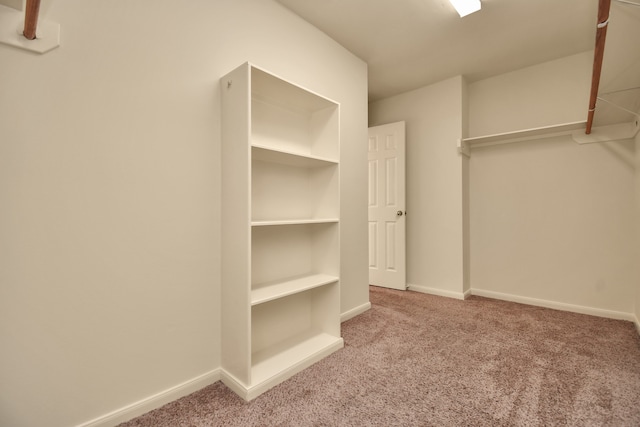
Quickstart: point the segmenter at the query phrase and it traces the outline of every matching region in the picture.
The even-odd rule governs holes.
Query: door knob
[[[403,211],[399,210],[397,212],[397,216],[401,216],[403,215]]]

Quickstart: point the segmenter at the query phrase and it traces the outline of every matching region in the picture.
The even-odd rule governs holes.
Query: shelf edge
[[[285,280],[263,284],[258,284],[256,290],[252,290],[251,295],[251,307],[278,299],[293,295],[313,289],[328,285],[334,283],[339,282],[339,277],[326,274],[313,274],[302,276]],[[264,297],[259,294],[264,293],[259,291],[269,288],[274,289],[283,288],[284,290],[268,293]],[[291,288],[286,285],[297,281],[301,282],[301,285]]]
[[[304,153],[299,153],[294,151],[288,150],[284,150],[268,146],[269,145],[261,144],[251,143],[251,148],[254,148],[267,151],[276,154],[295,157],[306,160],[315,161],[320,163],[335,164],[339,164],[338,160],[326,157],[322,157]]]
[[[525,141],[533,139],[539,139],[571,134],[572,132],[586,127],[586,121],[578,121],[521,130],[496,134],[475,137],[463,138],[462,141],[471,148],[480,147],[490,145],[502,144]]]
[[[251,226],[254,227],[268,226],[291,225],[295,225],[318,224],[330,224],[339,222],[339,218],[325,218],[321,219],[297,220],[285,220],[263,221],[251,221]]]

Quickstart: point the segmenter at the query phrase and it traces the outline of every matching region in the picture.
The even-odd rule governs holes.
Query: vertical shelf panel
[[[223,249],[221,253],[221,299],[225,302],[221,306],[221,361],[223,369],[242,383],[249,384],[250,380],[251,353],[250,332],[250,310],[245,303],[250,294],[251,277],[250,272],[250,199],[248,195],[250,188],[249,128],[250,120],[247,104],[250,99],[250,73],[248,67],[240,67],[221,80],[222,125],[222,180],[224,184],[222,188],[222,221],[224,225],[221,230]]]

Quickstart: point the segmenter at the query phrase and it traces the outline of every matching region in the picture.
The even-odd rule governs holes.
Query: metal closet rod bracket
[[[60,46],[60,24],[45,20],[38,20],[34,9],[30,14],[30,19],[36,18],[35,22],[31,22],[25,31],[25,25],[25,15],[22,6],[13,4],[19,2],[0,2],[0,43],[4,44],[32,52],[43,54],[52,50]],[[27,9],[36,5],[28,4]],[[30,40],[29,37],[35,37]]]

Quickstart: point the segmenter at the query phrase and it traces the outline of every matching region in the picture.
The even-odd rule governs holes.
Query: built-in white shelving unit
[[[250,400],[343,346],[340,334],[339,155],[339,104],[247,63],[239,67],[221,79],[222,101],[222,316],[222,381],[246,400]]]

